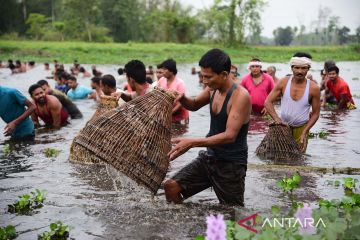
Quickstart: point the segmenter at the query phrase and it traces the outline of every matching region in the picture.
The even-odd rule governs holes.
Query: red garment
[[[350,90],[348,85],[341,77],[337,77],[335,84],[333,81],[329,80],[327,82],[327,87],[339,103],[341,99],[341,95],[345,95],[346,97],[346,102],[350,102],[354,104]]]
[[[38,116],[42,119],[47,126],[52,126],[53,124],[53,119],[51,113],[51,112],[48,107],[47,102],[47,97],[45,94],[45,103],[46,109],[48,114],[46,115],[42,115],[38,108],[38,106],[36,103],[36,112]],[[61,125],[65,125],[67,122],[68,114],[66,110],[65,110],[63,106],[62,105],[60,116],[61,114]]]

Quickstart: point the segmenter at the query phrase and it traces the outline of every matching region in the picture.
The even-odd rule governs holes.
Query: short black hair
[[[333,66],[336,66],[336,64],[334,60],[328,60],[324,62],[324,68],[325,72],[328,72],[328,69]]]
[[[77,82],[77,80],[75,76],[69,75],[69,77],[65,80],[71,80]]]
[[[38,84],[34,84],[30,86],[28,90],[28,91],[30,95],[31,97],[32,95],[32,93],[37,89],[42,87]]]
[[[85,68],[84,67],[80,67],[79,72],[84,73],[85,73]]]
[[[44,65],[49,66],[49,63],[47,62],[45,62]]]
[[[158,69],[162,68],[162,64],[158,64],[157,66],[157,70]]]
[[[91,80],[92,82],[97,84],[100,85],[101,78],[99,77],[95,77],[91,78]]]
[[[260,62],[262,61],[258,58],[253,58],[249,61],[253,61]]]
[[[153,82],[152,78],[150,77],[146,77],[146,81],[150,84],[154,83]]]
[[[15,64],[16,63],[17,64],[21,64],[21,61],[20,60],[16,60]]]
[[[114,77],[115,76],[113,76],[109,74],[105,75],[101,77],[101,82],[102,84],[111,88],[116,88],[116,81]]]
[[[175,76],[177,73],[176,61],[172,59],[168,59],[161,63],[162,67],[168,70],[174,74]]]
[[[339,75],[339,68],[335,65],[329,67],[327,72],[330,73],[328,72],[335,71],[337,75],[338,73]]]
[[[118,72],[119,75],[123,75],[124,71],[124,69],[122,68],[118,68],[117,72]]]
[[[138,84],[142,84],[146,83],[146,70],[145,66],[142,61],[136,60],[130,60],[125,66],[125,71],[127,76],[135,80]]]
[[[45,85],[49,86],[48,82],[45,80],[40,80],[36,83],[41,86],[41,87]]]
[[[231,67],[231,60],[229,56],[224,51],[215,48],[210,50],[202,56],[202,57],[199,62],[199,66],[205,68],[209,68],[214,72],[218,74],[219,74],[224,71],[228,72],[229,74]]]
[[[312,59],[312,56],[310,54],[303,52],[298,52],[294,54],[293,57],[306,57],[310,59]]]
[[[63,79],[67,80],[72,76],[64,71],[59,71],[59,78],[65,78]]]

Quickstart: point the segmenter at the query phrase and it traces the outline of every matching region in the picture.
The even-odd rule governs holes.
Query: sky
[[[262,15],[262,35],[268,37],[273,37],[272,31],[278,27],[295,26],[299,27],[303,24],[308,30],[310,27],[312,22],[318,18],[318,12],[320,5],[322,8],[327,7],[331,9],[331,16],[340,16],[340,26],[346,26],[350,28],[352,34],[354,33],[356,28],[360,25],[360,0],[302,0],[298,1],[290,0],[265,0],[267,4]],[[182,3],[188,6],[192,6],[196,9],[200,9],[211,6],[215,0],[178,0]]]

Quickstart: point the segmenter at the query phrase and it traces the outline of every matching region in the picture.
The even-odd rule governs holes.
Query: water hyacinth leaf
[[[280,213],[280,209],[277,205],[273,205],[271,208],[271,211],[274,216],[276,216]]]
[[[205,240],[205,237],[203,236],[198,236],[193,239],[195,240]]]
[[[45,155],[47,158],[56,157],[59,155],[60,151],[60,150],[50,148],[46,148],[44,151]]]
[[[11,149],[9,144],[7,144],[3,146],[3,151],[5,155],[6,156],[7,156],[11,153]]]

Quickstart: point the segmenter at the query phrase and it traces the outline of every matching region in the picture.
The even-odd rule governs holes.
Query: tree
[[[275,39],[274,38],[276,46],[277,45],[288,46],[292,42],[294,35],[292,28],[289,26],[285,28],[279,27],[273,32]]]
[[[360,26],[356,28],[356,33],[355,34],[357,43],[360,43]]]
[[[44,15],[35,13],[31,13],[26,21],[26,24],[30,25],[30,27],[27,31],[27,34],[31,35],[29,36],[34,36],[36,40],[39,40],[43,35],[44,34],[47,21],[46,17]]]
[[[339,43],[342,45],[348,42],[349,38],[350,38],[349,34],[350,30],[348,27],[344,26],[340,29],[338,29]]]

